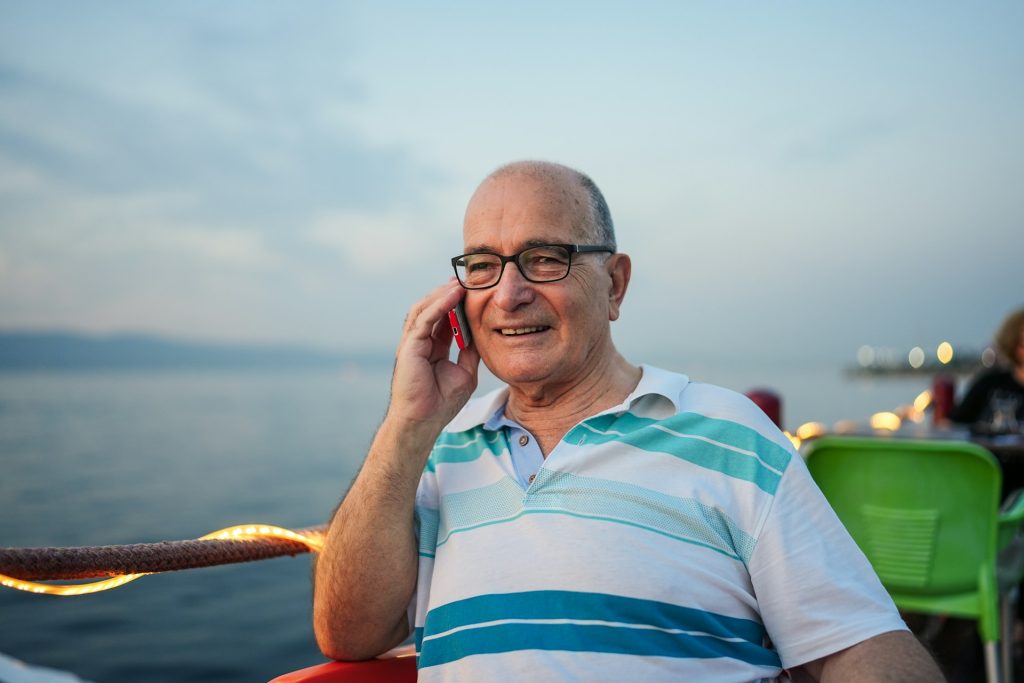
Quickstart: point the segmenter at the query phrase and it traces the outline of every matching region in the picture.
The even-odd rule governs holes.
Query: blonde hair
[[[1022,333],[1024,333],[1024,307],[1011,313],[1002,323],[994,337],[994,341],[997,351],[1014,366],[1018,366],[1021,362],[1017,354],[1017,347],[1022,341]]]

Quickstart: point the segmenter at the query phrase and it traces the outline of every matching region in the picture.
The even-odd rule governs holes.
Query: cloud
[[[297,209],[356,208],[369,211],[422,200],[422,188],[439,178],[437,171],[416,161],[408,149],[393,144],[368,142],[348,120],[365,100],[364,88],[348,71],[350,30],[345,7],[316,2],[301,12],[262,4],[259,11],[243,12],[193,2],[140,10],[113,5],[89,9],[66,3],[60,22],[27,6],[8,11],[9,26],[0,31],[0,146],[16,160],[86,192],[107,193],[194,191],[203,214],[271,230],[292,219]]]
[[[329,248],[340,254],[349,266],[359,272],[376,275],[394,274],[411,268],[421,261],[425,254],[431,253],[437,240],[433,238],[434,231],[423,224],[423,217],[404,212],[374,213],[355,211],[332,211],[317,216],[305,234],[306,239],[313,244]]]
[[[152,235],[152,246],[169,248],[179,252],[179,256],[188,255],[200,258],[216,265],[254,271],[279,269],[285,264],[281,256],[270,249],[260,234],[242,229],[211,229],[207,227],[195,226],[181,227],[175,226],[168,229],[161,229]]]
[[[0,272],[0,317],[8,324],[124,329],[186,330],[206,336],[245,335],[331,338],[338,330],[324,325],[322,311],[337,306],[337,294],[358,285],[358,274],[386,274],[389,262],[414,279],[423,270],[413,257],[431,252],[422,222],[431,212],[429,199],[444,180],[437,168],[418,161],[407,147],[366,138],[348,121],[366,98],[364,88],[349,71],[349,28],[344,7],[316,2],[300,11],[264,5],[252,13],[195,3],[139,8],[114,4],[90,9],[65,3],[60,22],[28,5],[4,11],[9,23],[0,26],[0,230],[5,265]]]

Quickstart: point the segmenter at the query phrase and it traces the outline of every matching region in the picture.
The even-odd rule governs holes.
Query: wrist
[[[382,422],[375,437],[370,451],[384,454],[386,460],[391,460],[398,468],[407,469],[418,477],[423,468],[436,440],[445,425],[434,421],[413,419],[393,414],[389,411]]]

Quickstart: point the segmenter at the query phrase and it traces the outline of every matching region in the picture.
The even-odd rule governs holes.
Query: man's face
[[[483,361],[496,376],[512,385],[534,383],[553,385],[570,381],[603,362],[602,354],[612,353],[608,321],[617,315],[617,301],[611,300],[612,280],[600,254],[574,254],[568,277],[557,282],[533,283],[525,279],[513,262],[506,265],[499,283],[490,289],[466,291],[465,308],[475,343]],[[537,243],[587,243],[578,227],[587,208],[585,193],[570,178],[540,179],[520,174],[508,174],[487,180],[477,191],[467,209],[464,231],[465,252],[485,250],[509,256]]]

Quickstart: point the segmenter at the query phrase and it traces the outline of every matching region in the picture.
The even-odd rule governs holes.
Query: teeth
[[[502,335],[510,336],[526,334],[542,331],[548,328],[541,326],[534,326],[536,327],[514,328],[502,328],[501,331]]]

